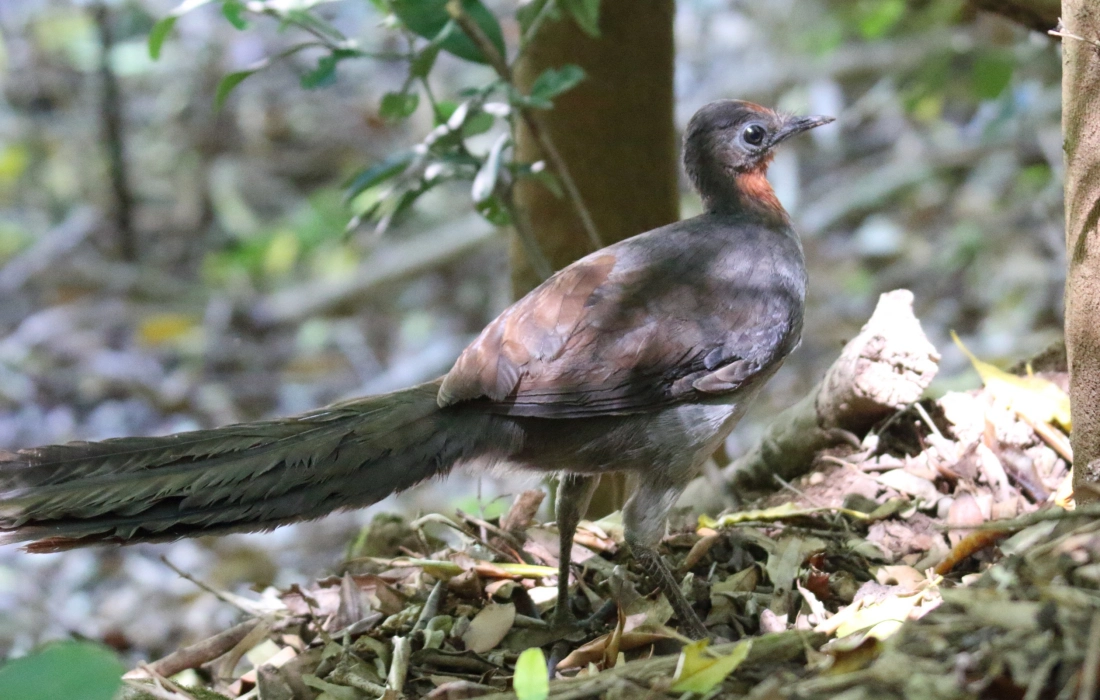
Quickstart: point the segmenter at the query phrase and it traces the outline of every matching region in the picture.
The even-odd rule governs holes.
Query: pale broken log
[[[716,512],[748,491],[776,488],[776,476],[787,482],[809,471],[817,452],[845,441],[847,435],[861,436],[877,422],[919,399],[936,374],[940,355],[925,335],[913,311],[913,294],[907,290],[896,290],[881,295],[874,313],[857,336],[848,342],[821,382],[796,404],[779,414],[758,442],[743,455],[719,472],[721,482],[716,489],[713,476],[694,479],[679,501],[697,512]]]

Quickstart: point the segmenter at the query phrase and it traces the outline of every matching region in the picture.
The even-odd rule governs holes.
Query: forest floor
[[[556,603],[558,548],[555,526],[535,520],[543,492],[523,492],[500,518],[484,519],[462,512],[431,515],[409,522],[397,516],[378,516],[351,549],[339,575],[244,597],[196,584],[241,610],[241,621],[218,635],[131,671],[130,697],[355,700],[366,698],[581,698],[680,697],[689,691],[713,697],[801,698],[1094,698],[1100,669],[1100,533],[1090,506],[1074,511],[1068,495],[1068,439],[1056,424],[1065,374],[988,381],[986,388],[915,403],[882,422],[855,444],[818,454],[813,472],[752,504],[717,518],[682,516],[661,546],[717,644],[705,649],[679,635],[670,605],[632,564],[617,516],[582,524],[574,543],[575,583],[572,602],[578,614],[606,613],[591,632],[568,634],[545,622]],[[442,524],[458,535],[459,543],[449,547],[424,529]],[[541,688],[549,666],[553,681]]]

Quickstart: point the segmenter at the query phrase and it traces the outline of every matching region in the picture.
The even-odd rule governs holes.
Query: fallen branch
[[[721,471],[726,496],[737,502],[739,494],[747,490],[772,489],[777,476],[788,482],[810,470],[817,452],[845,441],[846,436],[863,434],[876,422],[919,399],[935,375],[940,355],[924,334],[912,310],[913,294],[907,290],[896,290],[882,295],[872,316],[857,336],[848,342],[819,385],[796,404],[778,415],[759,441],[746,453]],[[698,478],[690,484],[680,502],[698,512],[713,512],[724,508],[723,495],[707,478]]]
[[[459,258],[495,238],[496,230],[478,217],[470,216],[437,232],[423,235],[380,248],[352,274],[339,280],[321,280],[309,282],[271,294],[260,300],[251,309],[250,316],[257,325],[266,326],[297,322],[314,315],[322,313],[402,279],[410,277]]]
[[[170,677],[184,670],[197,668],[227,653],[252,632],[260,622],[257,617],[245,621],[229,629],[202,641],[180,649],[152,663],[143,665],[125,676],[130,679],[147,678],[157,676]]]

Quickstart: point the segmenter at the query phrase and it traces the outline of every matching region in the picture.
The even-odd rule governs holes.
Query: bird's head
[[[708,211],[730,209],[735,210],[762,206],[783,212],[765,177],[767,168],[773,157],[778,144],[795,135],[833,121],[833,117],[821,116],[803,117],[779,113],[751,102],[724,100],[711,103],[701,108],[690,120],[684,136],[684,162],[687,173],[702,197]]]

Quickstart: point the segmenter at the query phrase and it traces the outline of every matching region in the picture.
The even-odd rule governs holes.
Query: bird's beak
[[[790,117],[776,133],[771,144],[773,146],[793,136],[816,127],[833,122],[835,118],[830,116],[816,115],[817,116],[797,117]]]

